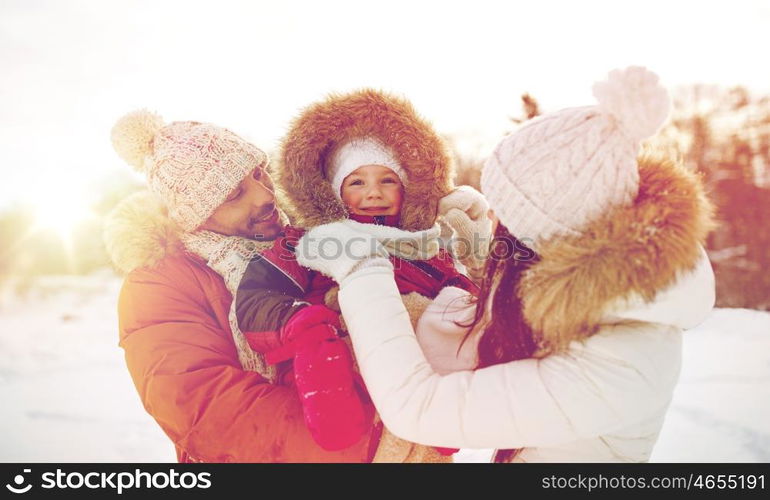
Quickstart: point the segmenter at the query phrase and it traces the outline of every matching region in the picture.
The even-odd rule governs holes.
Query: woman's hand
[[[345,220],[318,226],[307,231],[299,240],[295,249],[297,260],[300,264],[330,277],[339,283],[354,271],[362,267],[381,266],[392,268],[387,251],[374,235],[360,229],[361,224],[354,221]]]
[[[455,232],[452,244],[453,253],[468,269],[470,275],[479,274],[483,267],[489,252],[489,248],[492,236],[492,221],[488,218],[489,204],[481,193],[469,186],[460,186],[444,197],[439,202],[439,215]]]

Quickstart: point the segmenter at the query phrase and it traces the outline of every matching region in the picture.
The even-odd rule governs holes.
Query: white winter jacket
[[[540,359],[519,360],[474,371],[453,372],[442,376],[434,372],[420,348],[390,271],[382,268],[366,268],[344,279],[338,299],[351,335],[358,363],[374,402],[385,425],[399,437],[423,444],[461,448],[525,448],[514,461],[559,462],[626,461],[639,462],[648,460],[663,423],[681,368],[682,330],[698,325],[710,312],[714,303],[714,277],[705,252],[696,267],[646,305],[641,299],[619,302],[603,321],[600,331],[583,342],[574,341],[567,352]],[[418,326],[422,343],[447,344],[444,353],[457,349],[460,338],[424,329],[440,323],[425,317]]]

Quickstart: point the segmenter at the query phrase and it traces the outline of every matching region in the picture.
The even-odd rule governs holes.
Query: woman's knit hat
[[[111,134],[113,147],[127,163],[146,175],[150,190],[160,197],[168,209],[170,217],[186,231],[193,231],[203,224],[245,177],[255,169],[266,165],[269,159],[265,153],[227,129],[210,124],[189,121],[164,124],[160,116],[145,110],[140,110],[127,114],[116,122]]]
[[[655,134],[667,119],[671,105],[668,93],[658,82],[658,76],[642,66],[609,72],[607,80],[596,83],[592,89],[598,105],[566,109],[538,117],[502,140],[485,164],[481,178],[482,190],[502,224],[514,235],[537,251],[538,244],[557,235],[577,235],[585,225],[595,219],[611,207],[631,204],[638,192],[639,177],[637,159],[641,141]]]

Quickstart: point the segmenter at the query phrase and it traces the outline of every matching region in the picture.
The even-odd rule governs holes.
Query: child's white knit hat
[[[128,114],[119,119],[113,128],[111,133],[113,147],[124,160],[139,171],[146,174],[149,188],[163,200],[171,218],[187,231],[195,230],[208,219],[245,177],[255,169],[266,165],[269,159],[264,152],[227,129],[210,124],[189,121],[164,124],[160,116],[145,110],[140,110]]]
[[[381,165],[389,168],[397,174],[402,183],[406,184],[406,176],[404,171],[392,150],[377,139],[372,137],[355,138],[341,146],[332,154],[328,164],[326,176],[329,180],[336,195],[341,199],[341,187],[345,178],[361,166],[370,165]]]
[[[596,83],[592,89],[598,105],[566,109],[537,117],[501,141],[485,164],[481,178],[482,190],[502,224],[515,236],[537,250],[538,244],[556,235],[577,235],[585,225],[598,217],[610,207],[631,204],[638,192],[639,177],[637,159],[641,141],[655,134],[667,119],[671,105],[668,93],[658,82],[657,75],[642,66],[609,72],[607,80]]]

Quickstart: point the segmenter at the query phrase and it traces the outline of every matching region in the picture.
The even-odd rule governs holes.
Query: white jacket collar
[[[681,273],[677,280],[670,286],[657,294],[651,302],[645,302],[640,295],[635,294],[624,300],[619,300],[610,306],[602,323],[615,323],[623,321],[639,321],[656,323],[674,326],[684,329],[690,329],[701,323],[711,312],[715,303],[715,280],[713,271],[705,251],[701,246],[701,257],[691,271]]]

